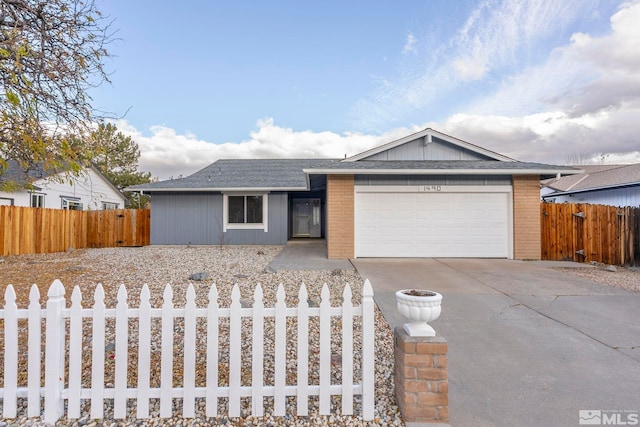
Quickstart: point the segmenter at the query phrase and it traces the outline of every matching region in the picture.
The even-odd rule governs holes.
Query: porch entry
[[[292,200],[292,237],[297,238],[303,237],[316,238],[321,237],[322,225],[322,204],[320,198],[297,198]]]

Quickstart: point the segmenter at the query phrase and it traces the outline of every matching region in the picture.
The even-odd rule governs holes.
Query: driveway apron
[[[460,259],[358,259],[352,261],[362,277],[371,279],[377,304],[392,327],[405,323],[395,307],[395,291],[407,288],[425,288],[443,293],[442,314],[432,325],[449,343],[449,399],[451,426],[579,426],[579,410],[624,411],[640,411],[640,295],[586,280],[548,267],[563,265],[507,260]]]

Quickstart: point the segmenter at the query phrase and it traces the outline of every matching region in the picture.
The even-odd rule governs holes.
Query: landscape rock
[[[209,273],[205,272],[196,272],[198,273],[194,273],[189,276],[189,280],[198,281],[203,281],[209,278],[210,277]]]
[[[612,272],[616,272],[617,270],[617,268],[616,267],[612,265],[608,265],[605,269],[607,271]]]

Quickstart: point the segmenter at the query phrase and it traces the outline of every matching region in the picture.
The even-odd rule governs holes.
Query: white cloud
[[[506,79],[494,93],[466,106],[465,111],[436,122],[431,122],[378,134],[299,131],[276,125],[271,118],[259,120],[256,129],[243,141],[217,144],[201,140],[193,135],[179,135],[173,129],[156,125],[145,134],[124,121],[117,123],[120,130],[133,137],[141,149],[140,168],[162,179],[180,175],[188,175],[220,158],[293,158],[344,157],[396,139],[426,127],[430,127],[520,160],[562,164],[572,156],[587,154],[595,158],[607,153],[606,161],[619,163],[640,162],[640,119],[640,57],[637,53],[640,39],[640,1],[623,4],[611,18],[611,32],[601,36],[577,32],[565,44],[554,49],[543,63],[528,67]],[[360,113],[369,112],[374,126],[379,118],[390,123],[402,117],[404,112],[420,107],[430,100],[436,99],[463,78],[472,79],[480,78],[510,54],[519,44],[499,47],[491,29],[482,30],[488,13],[491,22],[527,37],[535,37],[534,32],[546,30],[537,19],[552,18],[556,2],[529,2],[525,7],[515,0],[502,2],[508,7],[498,11],[481,8],[467,22],[454,46],[460,54],[453,61],[401,81],[380,77],[382,91],[359,104]],[[461,49],[462,40],[478,40],[477,48]],[[516,22],[508,25],[509,17],[516,16]],[[458,67],[457,74],[451,72],[451,65]],[[536,19],[526,15],[530,11]]]
[[[404,54],[415,53],[417,52],[416,45],[418,40],[417,39],[411,32],[409,32],[404,46],[403,45],[402,53]]]
[[[520,158],[560,162],[577,153],[586,153],[598,158],[601,153],[610,153],[606,161],[640,162],[638,135],[640,127],[640,63],[637,47],[640,43],[640,1],[623,4],[618,12],[611,17],[611,30],[609,34],[598,37],[582,33],[573,34],[569,43],[554,50],[545,63],[526,69],[503,84],[497,92],[467,107],[467,113],[451,117],[443,124],[446,128],[459,129],[466,136],[475,129],[481,134],[495,137],[495,149]]]
[[[150,171],[152,175],[162,180],[181,175],[187,176],[219,159],[240,158],[341,158],[355,154],[406,135],[417,130],[404,128],[396,129],[381,135],[368,135],[357,133],[349,133],[339,134],[331,132],[296,131],[292,129],[275,125],[272,117],[257,121],[257,129],[250,133],[249,139],[236,143],[231,142],[216,144],[201,140],[193,135],[179,135],[173,129],[163,126],[155,126],[150,129],[151,135],[144,134],[124,120],[117,123],[119,130],[133,139],[140,148],[139,170]]]
[[[525,2],[518,0],[486,0],[478,3],[459,30],[448,40],[415,46],[416,54],[411,56],[414,62],[402,61],[397,75],[384,77],[390,84],[379,86],[372,94],[357,101],[352,110],[352,119],[355,126],[361,129],[373,130],[403,121],[403,117],[412,116],[421,110],[431,110],[434,103],[449,105],[452,92],[463,88],[470,83],[482,84],[485,79],[493,79],[490,84],[495,84],[495,79],[503,73],[526,65],[535,48],[558,29],[566,27],[580,16],[593,8],[593,2],[585,0],[533,0]],[[420,38],[439,39],[428,33]],[[429,26],[427,32],[434,27]]]

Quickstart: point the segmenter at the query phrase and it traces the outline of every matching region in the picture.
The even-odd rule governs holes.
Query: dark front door
[[[303,199],[294,199],[292,203],[293,211],[293,237],[321,237],[321,198],[305,198]]]

